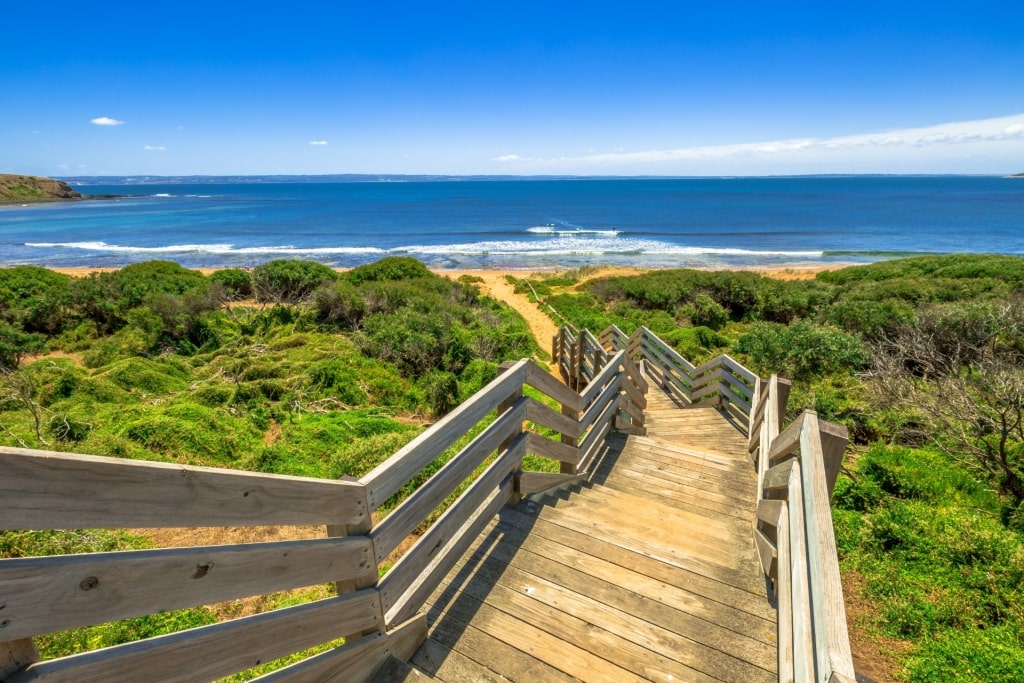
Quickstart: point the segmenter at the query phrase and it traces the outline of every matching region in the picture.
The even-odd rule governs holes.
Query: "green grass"
[[[913,642],[901,675],[906,681],[1024,681],[1024,536],[1002,525],[999,518],[1000,500],[942,455],[931,451],[874,445],[852,468],[853,479],[841,476],[835,493],[833,514],[842,570],[854,570],[865,579],[865,594],[878,610],[869,627],[879,634]]]

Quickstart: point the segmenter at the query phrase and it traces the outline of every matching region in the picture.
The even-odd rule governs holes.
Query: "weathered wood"
[[[756,512],[757,519],[772,526],[776,526],[780,514],[786,502],[782,500],[774,500],[762,499],[758,501]]]
[[[782,458],[793,453],[799,445],[800,441],[800,435],[804,427],[808,413],[806,410],[799,418],[795,420],[771,442],[771,446],[768,455],[768,463],[773,464]]]
[[[787,488],[791,472],[799,459],[793,458],[770,468],[766,473],[762,482],[762,487],[766,490],[774,490]]]
[[[517,438],[513,446],[497,457],[469,488],[464,492],[418,540],[392,568],[379,583],[383,606],[388,624],[403,620],[418,611],[419,607],[406,592],[412,590],[421,591],[425,581],[431,577],[425,573],[428,568],[435,565],[444,548],[455,541],[465,527],[466,520],[475,518],[475,513],[488,501],[493,502],[494,490],[504,491],[500,505],[504,504],[513,492],[513,475],[520,467],[526,443],[525,434]],[[402,607],[402,612],[394,612],[395,605]]]
[[[729,390],[731,391],[746,404],[745,411],[749,414],[751,410],[752,403],[753,389],[738,378],[727,368],[723,368],[721,378],[724,384],[728,385]]]
[[[621,362],[624,369],[630,377],[633,384],[638,388],[642,396],[648,390],[648,384],[644,378],[642,372],[636,362],[627,355],[624,354]]]
[[[360,683],[372,680],[380,667],[389,656],[406,662],[426,636],[427,627],[425,615],[420,614],[397,626],[386,633],[378,631],[345,645],[311,657],[255,679],[259,683]]]
[[[601,413],[602,414],[613,397],[618,398],[623,375],[616,375],[607,385],[601,393],[596,396],[591,403],[589,401],[587,409],[579,420],[579,426],[582,431],[587,431]]]
[[[809,568],[810,594],[814,627],[815,657],[820,667],[828,665],[829,669],[853,677],[855,673],[853,667],[837,553],[829,503],[829,497],[822,455],[822,446],[818,429],[819,425],[816,415],[810,414],[807,420],[807,428],[801,436],[801,482],[807,539],[807,559]]]
[[[501,514],[501,530],[516,528],[522,536],[515,536],[517,542],[530,551],[556,560],[563,557],[561,547],[577,548],[581,551],[572,559],[573,565],[595,576],[614,576],[624,567],[628,567],[641,576],[635,580],[650,590],[644,593],[653,599],[664,599],[678,608],[705,619],[717,603],[728,605],[742,613],[737,617],[747,623],[759,620],[770,621],[774,632],[775,611],[766,601],[762,580],[760,594],[719,581],[683,566],[677,562],[669,563],[643,552],[642,548],[631,548],[624,544],[589,535],[571,523],[543,510],[532,516],[516,510],[505,509]],[[603,570],[601,562],[610,565]]]
[[[580,475],[533,472],[523,472],[517,476],[516,490],[522,496],[527,496],[583,480]]]
[[[763,573],[770,578],[776,579],[778,567],[777,560],[777,551],[776,547],[766,535],[759,529],[754,528],[754,540]]]
[[[800,467],[800,461],[794,458],[788,486],[790,498],[788,508],[789,517],[790,553],[790,577],[793,630],[793,658],[797,681],[814,681],[815,658],[814,633],[811,590],[807,551],[807,539]]]
[[[578,413],[574,409],[570,409],[570,415],[561,414],[531,397],[526,397],[527,405],[526,419],[553,430],[575,441],[584,432],[578,421],[574,416]]]
[[[643,357],[666,369],[679,374],[679,380],[686,386],[687,394],[696,378],[692,364],[685,360],[673,349],[656,338],[646,337],[642,349]]]
[[[793,617],[791,562],[792,564],[791,537],[788,506],[784,505],[780,511],[780,515],[776,523],[777,531],[777,575],[775,581],[775,591],[778,609],[778,673],[779,681],[786,682],[795,680]]]
[[[526,367],[526,383],[562,404],[570,406],[578,410],[582,409],[581,402],[578,394],[570,389],[534,363],[530,362]]]
[[[608,383],[618,379],[621,381],[620,371],[621,365],[621,359],[626,356],[624,351],[619,351],[604,368],[601,372],[597,374],[584,390],[580,394],[580,400],[583,407],[589,406],[594,399],[603,391]]]
[[[708,382],[699,389],[693,391],[690,397],[693,403],[706,403],[706,397],[712,394],[720,393],[721,389],[721,384],[717,382]]]
[[[737,635],[774,647],[776,636],[775,614],[769,605],[754,615],[744,609],[759,598],[750,594],[740,593],[738,602],[725,585],[706,580],[708,597],[697,593],[699,577],[685,577],[681,569],[660,564],[663,573],[675,572],[673,582],[669,583],[649,575],[641,563],[628,562],[625,566],[605,557],[604,549],[598,544],[585,542],[581,545],[563,544],[509,524],[504,512],[497,529],[510,541],[488,549],[489,556],[507,564],[520,567],[560,585],[601,600],[608,605],[649,621],[673,632],[712,646],[722,639],[733,639]]]
[[[751,409],[747,426],[748,442],[747,452],[752,452],[758,441],[759,437],[758,433],[763,416],[764,404],[762,393],[762,382],[760,377],[757,377],[755,381],[751,396],[752,409]]]
[[[372,546],[365,536],[268,543],[23,558],[0,560],[0,602],[3,606],[4,635],[19,638],[115,620],[353,578],[374,569]]]
[[[191,681],[216,679],[329,641],[342,635],[383,625],[378,591],[371,589],[181,632],[31,665],[27,670],[10,678],[8,683],[23,683],[30,681],[81,683],[155,681]]]
[[[776,405],[775,415],[778,417],[780,430],[781,428],[781,422],[786,413],[788,399],[792,385],[791,379],[777,378]]]
[[[494,380],[426,431],[359,480],[366,485],[367,503],[371,510],[375,510],[446,449],[523,384],[530,361],[524,359]]]
[[[388,642],[387,635],[381,631],[376,631],[344,645],[305,659],[254,679],[255,683],[332,683],[363,682],[371,680],[375,674],[385,663],[388,657],[387,646]]]
[[[723,370],[720,363],[716,363],[712,368],[696,376],[691,387],[695,400],[698,395],[705,395],[709,386],[718,384],[722,381]]]
[[[497,608],[525,622],[536,624],[564,641],[610,661],[626,670],[657,680],[681,679],[708,680],[707,674],[719,680],[772,680],[768,670],[774,666],[774,647],[721,627],[714,621],[695,620],[689,615],[637,598],[621,584],[592,581],[567,566],[525,553],[518,553],[512,558],[488,556],[475,558],[475,579],[465,583],[464,591],[483,603]],[[620,580],[627,583],[633,576],[624,570]],[[548,657],[558,658],[556,653],[548,653]]]
[[[369,516],[363,488],[359,483],[254,473],[46,451],[0,447],[0,499],[6,501],[0,523],[3,529],[138,528],[177,526],[224,526],[357,524]]]
[[[849,442],[848,431],[846,427],[825,421],[819,419],[818,423],[821,433],[821,440],[823,461],[826,480],[828,497],[831,498],[838,475],[840,471],[847,446]]]
[[[581,465],[589,459],[592,449],[599,439],[603,438],[607,433],[610,428],[612,419],[616,413],[619,401],[619,395],[614,394],[594,422],[590,430],[580,443],[579,448],[581,455]]]
[[[728,400],[728,396],[722,395],[722,410],[735,420],[736,427],[745,437],[745,428],[749,417],[747,413],[742,411],[739,406],[735,405],[732,401]]]
[[[580,450],[572,444],[557,442],[546,438],[534,432],[527,432],[527,451],[538,456],[549,458],[573,465],[579,464],[581,456]]]
[[[521,433],[523,420],[527,417],[527,398],[519,398],[510,410],[500,416],[416,490],[370,532],[377,563],[381,563],[392,551],[422,523],[424,519],[448,497],[501,443]]]
[[[385,620],[389,623],[395,623],[406,619],[420,609],[426,599],[444,579],[461,556],[476,539],[479,532],[507,502],[514,492],[514,478],[511,473],[484,499],[472,514],[466,514],[458,518],[463,524],[457,528],[440,552],[436,553],[395,600],[393,605],[385,612]],[[381,587],[382,595],[386,587],[383,581]]]
[[[40,657],[34,643],[30,637],[22,639],[0,642],[0,681],[7,681],[8,677],[24,669],[32,663],[39,661]]]
[[[684,358],[673,348],[658,337],[646,327],[641,327],[643,336],[651,343],[656,346],[663,355],[671,360],[674,365],[675,365],[692,378],[698,374],[697,369],[694,365]]]
[[[719,357],[724,365],[730,369],[737,377],[742,379],[749,383],[755,384],[760,378],[753,372],[728,355],[723,353]]]

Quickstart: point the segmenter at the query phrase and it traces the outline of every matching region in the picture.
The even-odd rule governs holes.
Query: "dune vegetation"
[[[820,273],[810,281],[781,281],[749,272],[659,271],[639,276],[586,279],[578,273],[533,276],[529,282],[536,294],[572,324],[599,330],[613,323],[628,332],[644,324],[696,363],[726,351],[763,376],[775,373],[794,380],[788,420],[807,407],[849,428],[853,444],[834,494],[833,512],[848,603],[869,606],[850,612],[855,627],[891,664],[877,675],[912,681],[1024,681],[1024,265],[1024,259],[1010,256],[950,255],[896,260]]]
[[[596,331],[615,323],[628,333],[644,324],[696,363],[726,352],[764,376],[774,373],[794,379],[789,418],[806,408],[849,428],[853,445],[832,501],[841,562],[855,632],[891,662],[882,675],[909,681],[1024,681],[1024,258],[952,255],[902,259],[820,273],[812,280],[782,281],[747,272],[668,270],[632,276],[594,278],[589,269],[511,279],[520,291],[543,299],[564,321]],[[321,477],[360,476],[497,375],[498,363],[538,351],[522,320],[506,306],[480,296],[470,277],[458,282],[432,274],[415,259],[389,258],[342,274],[310,261],[273,261],[249,271],[228,269],[206,276],[160,260],[76,279],[31,266],[0,269],[0,444]],[[215,620],[218,612],[200,608],[40,638],[45,655],[52,656]],[[0,532],[0,555],[13,556],[146,546],[148,540],[123,532]],[[270,599],[267,608],[302,598],[286,595]]]

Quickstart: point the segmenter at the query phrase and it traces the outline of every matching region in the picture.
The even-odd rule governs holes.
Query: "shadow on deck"
[[[714,681],[767,681],[776,679],[776,618],[750,538],[756,501],[756,475],[744,450],[746,439],[715,409],[663,410],[653,410],[647,437],[610,434],[582,481],[569,488],[528,499],[499,513],[428,601],[428,637],[407,666],[394,661],[377,680],[414,680],[424,676],[443,681]],[[699,449],[687,448],[680,440],[689,430],[702,436]]]

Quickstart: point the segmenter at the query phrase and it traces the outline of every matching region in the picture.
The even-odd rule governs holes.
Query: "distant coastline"
[[[98,200],[118,198],[122,196],[108,194],[86,195],[75,190],[65,181],[46,177],[15,174],[0,174],[0,205],[22,205],[61,202],[75,202],[89,200]]]

